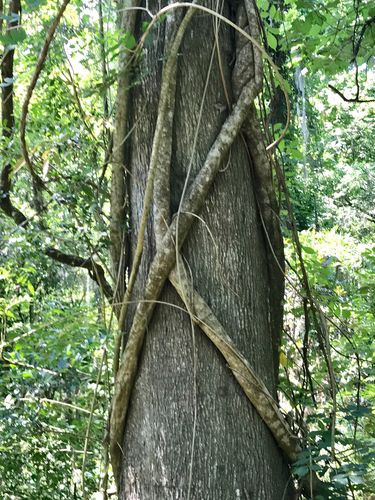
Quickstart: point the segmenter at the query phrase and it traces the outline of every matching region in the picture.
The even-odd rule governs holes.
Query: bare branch
[[[356,97],[352,98],[348,98],[340,91],[335,87],[330,84],[328,84],[328,87],[335,93],[340,96],[343,100],[343,101],[351,103],[366,103],[375,102],[375,99],[364,99],[366,100],[359,99],[358,94]]]

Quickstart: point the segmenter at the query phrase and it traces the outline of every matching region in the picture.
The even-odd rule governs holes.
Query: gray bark
[[[160,299],[169,305],[157,305],[147,331],[138,372],[127,417],[123,446],[124,456],[120,487],[120,498],[146,500],[187,498],[196,499],[273,499],[290,498],[288,487],[290,474],[285,459],[269,431],[242,391],[220,354],[198,328],[192,328],[189,316],[172,305],[184,307],[171,285],[166,284]],[[282,276],[274,264],[270,265],[268,244],[259,215],[254,179],[244,141],[238,137],[222,167],[200,217],[205,221],[196,221],[182,249],[195,288],[210,306],[237,346],[276,399],[278,351],[278,336],[281,326]],[[179,59],[171,170],[171,214],[177,211],[193,147],[193,141],[214,41],[213,18],[198,12],[187,30]],[[165,24],[176,22],[180,16],[177,12],[153,32],[153,43],[145,50],[136,85],[131,90],[130,121],[136,125],[131,138],[130,170],[131,240],[133,252],[142,210],[142,203],[156,121],[165,43]],[[193,159],[190,184],[198,172],[228,113],[217,57],[215,55],[203,109],[203,118]],[[142,262],[132,300],[141,300],[149,266],[155,253],[153,217],[147,229]],[[231,77],[235,53],[235,36],[226,26],[220,27],[221,52],[227,88],[231,91]],[[233,16],[236,2],[231,2],[232,10],[223,13]],[[271,241],[278,241],[279,235],[271,234]],[[278,247],[276,255],[283,255]]]

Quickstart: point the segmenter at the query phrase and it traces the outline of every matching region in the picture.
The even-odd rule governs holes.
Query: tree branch
[[[10,176],[12,169],[10,164],[6,164],[3,169],[1,173],[0,180],[0,207],[6,215],[14,220],[17,225],[26,228],[28,224],[28,221],[24,214],[17,208],[13,204],[10,197],[11,183]]]
[[[9,45],[4,47],[4,52],[1,61],[1,73],[2,89],[1,110],[2,136],[7,139],[12,139],[14,135],[14,128],[15,122],[14,113],[13,90],[14,64],[14,54],[15,50],[14,45]],[[5,166],[3,167],[0,178],[0,208],[10,217],[14,219],[17,225],[26,225],[26,218],[12,203],[10,199],[11,181],[11,177],[12,169],[10,161],[6,160]],[[7,23],[7,34],[10,34],[12,30],[19,26],[19,19],[21,8],[19,0],[10,1],[9,12],[9,19]],[[3,8],[0,13],[3,14]]]
[[[340,91],[336,88],[330,84],[328,84],[328,86],[331,90],[342,98],[345,102],[354,103],[366,103],[375,102],[375,99],[368,99],[364,100],[358,98],[360,97],[357,96],[353,98],[348,98]]]
[[[11,365],[26,369],[30,369],[56,376],[61,377],[60,373],[49,369],[36,366],[32,364],[15,360],[9,359],[1,355],[0,358],[0,364],[5,368],[9,369],[13,366]]]
[[[113,298],[113,291],[105,276],[104,269],[91,258],[83,258],[79,256],[64,253],[57,249],[49,247],[42,252],[47,256],[56,261],[70,266],[83,268],[88,270],[90,276],[98,285],[102,290],[107,299],[111,301]],[[29,221],[23,213],[13,205],[10,196],[9,190],[4,193],[3,187],[9,182],[9,168],[5,167],[1,173],[0,196],[0,208],[8,217],[12,218],[17,225],[26,229],[29,225]]]
[[[105,277],[103,268],[91,258],[85,259],[78,256],[66,254],[56,249],[48,247],[44,251],[45,255],[58,262],[73,266],[87,269],[91,277],[102,289],[104,294],[110,301],[113,297],[113,292]],[[57,16],[49,30],[31,82],[22,108],[21,125],[21,141],[26,162],[33,173],[31,161],[28,155],[25,137],[25,129],[29,103],[34,89],[48,53],[48,49],[62,15],[70,0],[65,0]],[[8,161],[1,171],[0,180],[0,209],[20,227],[26,229],[29,225],[29,221],[22,211],[15,207],[11,199],[11,184],[12,165]],[[2,136],[11,139],[14,134],[14,115],[13,92],[13,83],[2,88]],[[7,46],[1,64],[1,74],[3,82],[13,78],[14,48]],[[14,0],[10,5],[10,14],[20,14],[20,0]],[[15,28],[19,24],[19,19],[14,17],[8,22],[7,31]],[[37,179],[34,175],[33,180]]]
[[[368,19],[362,26],[358,39],[357,43],[354,45],[353,50],[353,58],[351,62],[355,61],[357,56],[360,49],[363,38],[366,31],[371,25],[375,23],[375,17],[371,17],[373,18]]]
[[[103,291],[104,294],[108,300],[113,300],[113,291],[111,287],[105,277],[104,269],[91,258],[83,258],[79,256],[64,253],[52,247],[47,247],[44,252],[47,256],[58,262],[68,265],[72,267],[77,267],[87,269],[91,278],[96,282]]]
[[[47,33],[43,47],[40,53],[32,79],[26,92],[26,96],[22,108],[20,123],[20,137],[22,152],[33,181],[34,192],[36,199],[37,208],[42,209],[42,203],[37,200],[39,191],[45,188],[45,184],[35,171],[29,154],[25,135],[26,133],[26,124],[29,106],[33,92],[43,67],[48,54],[49,47],[53,39],[56,30],[67,6],[71,0],[64,0],[54,20]]]

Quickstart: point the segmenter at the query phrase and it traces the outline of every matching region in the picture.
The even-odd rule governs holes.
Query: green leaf
[[[46,4],[46,0],[26,0],[26,3],[28,10],[35,10],[42,5]]]
[[[346,474],[337,474],[331,478],[332,482],[337,483],[341,485],[347,485],[348,481],[348,475]]]
[[[20,27],[10,31],[4,35],[0,35],[0,41],[4,46],[11,45],[15,45],[18,43],[22,42],[27,36],[27,35],[24,29]]]
[[[124,39],[124,43],[127,49],[132,50],[134,49],[137,44],[135,37],[131,34],[129,33],[125,33]]]
[[[355,475],[351,475],[350,478],[351,482],[356,485],[360,485],[365,484],[365,480],[364,477],[360,475],[354,474]]]
[[[293,22],[292,28],[294,31],[304,34],[308,34],[310,30],[311,26],[305,22],[301,20],[300,20]]]
[[[303,159],[303,155],[302,152],[297,149],[293,149],[290,153],[292,157],[293,158],[298,160],[302,160]]]
[[[303,245],[301,245],[302,248],[304,252],[308,253],[309,254],[314,254],[316,253],[314,249],[310,247]]]
[[[319,34],[321,30],[321,27],[318,25],[313,25],[310,30],[309,33],[309,35],[314,36]]]
[[[269,17],[274,18],[274,17],[276,13],[276,9],[275,5],[271,5],[269,12]]]
[[[275,36],[272,33],[268,32],[267,33],[267,42],[270,48],[274,50],[276,49],[277,45],[277,40]]]
[[[351,316],[351,310],[349,309],[342,309],[342,315],[344,319],[349,319]]]
[[[304,465],[305,466],[301,466],[294,469],[294,474],[300,477],[304,477],[305,475],[309,473],[309,467]]]
[[[28,282],[27,285],[28,291],[29,291],[31,296],[34,296],[35,294],[35,290],[32,283],[30,282]]]
[[[0,280],[5,280],[9,279],[10,275],[9,271],[7,269],[0,267]]]
[[[268,10],[269,5],[269,1],[267,0],[258,0],[258,5],[259,9],[264,10],[264,11]]]
[[[280,33],[280,28],[267,26],[267,31],[276,35]]]

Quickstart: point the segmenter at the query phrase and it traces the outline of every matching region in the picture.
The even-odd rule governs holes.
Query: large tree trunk
[[[274,499],[289,498],[290,474],[284,457],[269,430],[247,398],[221,355],[198,327],[193,326],[184,304],[168,281],[159,297],[148,327],[127,415],[122,450],[123,455],[120,478],[120,498],[133,499]],[[249,121],[222,160],[222,166],[199,216],[194,222],[181,250],[193,285],[211,308],[236,345],[265,384],[272,396],[276,398],[278,359],[277,349],[281,327],[283,282],[282,271],[282,246],[271,191],[270,168],[256,115],[249,110]],[[170,213],[177,213],[189,165],[191,169],[188,186],[192,184],[241,90],[241,70],[236,65],[246,41],[224,24],[220,25],[219,36],[222,71],[214,47],[215,19],[207,13],[197,12],[188,26],[178,57],[176,100],[173,123],[170,187]],[[152,30],[152,43],[145,49],[130,93],[128,119],[135,128],[127,143],[127,167],[130,171],[130,237],[133,256],[139,227],[156,123],[163,68],[175,33],[185,11],[181,8]],[[147,227],[142,259],[132,299],[142,301],[148,272],[156,251],[155,222],[161,216],[154,210]],[[249,24],[245,13],[255,15],[248,2],[224,2],[223,14],[244,27]],[[142,22],[148,18],[137,13],[136,31],[140,35]],[[130,328],[136,306],[131,306],[127,323]],[[214,10],[222,2],[205,2]],[[150,9],[156,11],[158,2],[150,2]],[[199,126],[199,116],[203,98],[202,119]],[[247,54],[254,54],[248,42]],[[254,62],[248,59],[248,69]],[[232,102],[228,105],[226,92]]]

